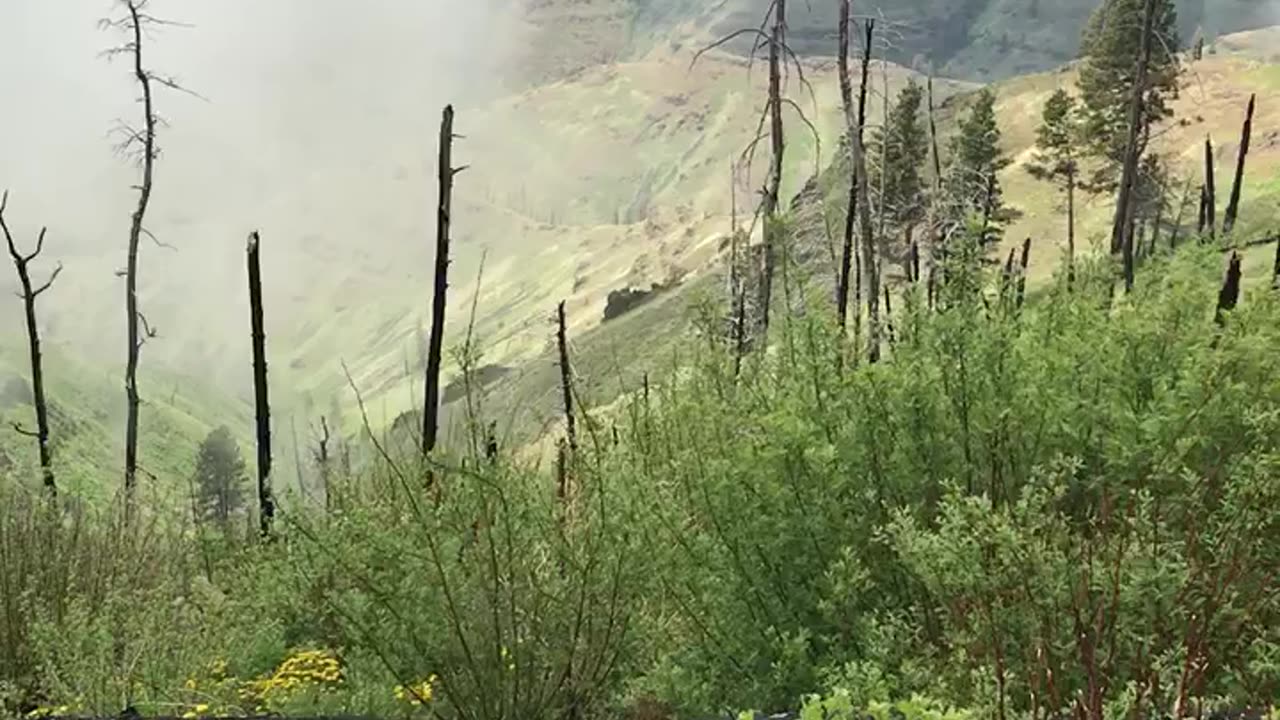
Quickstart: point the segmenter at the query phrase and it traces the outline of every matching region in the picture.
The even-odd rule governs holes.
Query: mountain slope
[[[1226,36],[1205,59],[1188,67],[1173,121],[1160,131],[1156,150],[1172,161],[1183,182],[1197,182],[1201,172],[1203,139],[1206,133],[1214,137],[1219,179],[1219,218],[1226,203],[1246,103],[1252,92],[1260,95],[1236,238],[1247,242],[1280,234],[1280,183],[1274,181],[1280,166],[1280,104],[1267,101],[1268,91],[1280,86],[1280,63],[1259,59],[1273,57],[1280,28]],[[723,276],[711,266],[674,291],[613,321],[575,336],[575,367],[582,372],[583,394],[593,402],[607,406],[618,394],[637,390],[646,374],[660,378],[698,353],[687,341],[699,318],[699,301],[723,297]],[[1025,170],[1044,100],[1057,88],[1074,84],[1075,70],[1069,69],[1020,77],[996,84],[998,118],[1003,132],[1003,150],[1016,161],[1001,176],[1007,202],[1022,213],[1006,234],[1001,256],[1028,236],[1033,239],[1030,270],[1032,288],[1045,283],[1060,266],[1065,242],[1064,216],[1060,196],[1051,185],[1036,180]],[[519,409],[524,428],[542,428],[557,421],[556,357],[550,349],[494,386],[490,406]],[[809,269],[817,283],[828,285],[835,269],[827,259],[825,223],[841,223],[847,185],[840,186],[844,175],[839,159],[825,178],[826,198],[801,200],[794,215],[802,235],[795,242],[813,261]],[[1096,252],[1109,227],[1113,205],[1111,196],[1083,198],[1079,209],[1078,252]],[[1275,244],[1266,244],[1245,251],[1246,282],[1259,283],[1270,277]],[[938,117],[944,145],[970,98],[962,93],[941,104]],[[901,270],[891,265],[886,268],[890,282],[901,282]],[[1193,225],[1194,205],[1182,217]],[[1180,196],[1183,184],[1171,193]]]
[[[856,14],[881,18],[893,35],[889,58],[900,65],[929,64],[941,75],[971,80],[989,81],[1052,68],[1075,58],[1080,32],[1099,0],[864,0],[853,3]],[[542,32],[530,55],[538,65],[537,78],[674,46],[693,47],[740,28],[758,26],[771,0],[724,0],[699,4],[684,0],[532,0],[528,20]],[[1280,5],[1266,0],[1178,0],[1180,31],[1188,39],[1199,26],[1210,37],[1280,22]],[[836,14],[835,1],[793,2],[788,5],[789,43],[802,55],[829,55]],[[750,38],[730,46],[743,55],[750,51]],[[547,58],[545,68],[537,58]]]

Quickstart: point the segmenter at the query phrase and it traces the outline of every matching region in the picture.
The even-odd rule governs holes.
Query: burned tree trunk
[[[942,171],[935,114],[935,107],[933,89],[933,77],[929,76],[927,80],[927,93],[928,117],[930,140],[930,151],[934,175],[934,181],[935,201],[939,201],[942,181]]]
[[[1067,248],[1067,276],[1069,285],[1075,281],[1075,233],[1076,217],[1075,196],[1077,181],[1075,169],[1073,165],[1068,171],[1067,178],[1067,201],[1068,223]]]
[[[760,318],[762,343],[767,343],[773,280],[776,263],[778,224],[778,213],[785,146],[782,116],[781,79],[782,52],[785,41],[786,15],[786,0],[774,0],[773,25],[768,41],[769,57],[768,111],[770,118],[771,157],[769,175],[765,190],[762,212],[764,220],[763,243],[763,270],[759,290]]]
[[[886,284],[883,289],[884,299],[884,314],[887,340],[891,349],[896,343],[895,333],[892,320],[892,314],[891,295],[889,286]]]
[[[1206,221],[1210,239],[1216,239],[1216,194],[1214,156],[1212,141],[1210,137],[1206,137],[1204,146],[1205,162],[1205,176],[1206,184],[1205,207]]]
[[[452,105],[444,107],[439,135],[437,233],[433,290],[432,320],[429,338],[423,409],[423,428],[421,442],[421,450],[424,457],[434,451],[438,439],[440,377],[447,296],[453,178],[461,169],[452,167],[452,152],[454,112]]]
[[[330,433],[326,417],[321,416],[320,420],[321,426],[321,434],[318,439],[315,457],[324,499],[324,507],[327,516],[332,510],[332,506],[330,482],[329,457],[328,445],[330,440]]]
[[[1111,254],[1125,253],[1125,277],[1127,290],[1132,288],[1132,239],[1128,226],[1137,180],[1139,159],[1141,154],[1140,139],[1144,122],[1144,99],[1147,88],[1149,67],[1152,51],[1156,0],[1147,0],[1144,4],[1143,29],[1140,54],[1130,99],[1128,133],[1111,239]]]
[[[838,67],[839,83],[849,145],[851,182],[848,197],[837,289],[837,310],[839,326],[842,336],[847,325],[849,285],[855,247],[853,242],[857,204],[857,179],[853,134],[858,130],[853,108],[852,87],[848,64],[850,41],[850,0],[841,0],[839,7],[838,48]]]
[[[862,257],[865,263],[867,283],[868,323],[868,362],[874,364],[880,359],[881,329],[879,307],[879,289],[880,284],[878,254],[870,214],[870,202],[866,161],[862,132],[865,127],[866,103],[869,81],[869,72],[874,36],[875,21],[869,18],[866,22],[861,74],[858,131],[855,135],[856,140],[855,159],[859,193],[858,199],[860,207],[859,215],[862,234]]]
[[[136,481],[140,398],[137,383],[137,372],[141,347],[153,333],[146,325],[138,306],[137,289],[139,248],[153,189],[157,120],[154,109],[151,73],[145,68],[143,53],[143,20],[138,0],[124,0],[129,16],[125,22],[132,35],[132,42],[124,47],[125,51],[132,55],[134,75],[142,94],[141,100],[144,111],[144,129],[126,140],[126,145],[141,144],[142,175],[137,204],[131,218],[125,275],[126,285],[127,358],[125,376],[127,408],[125,434],[125,469],[124,486],[126,523],[132,515]]]
[[[1272,286],[1276,289],[1280,289],[1280,237],[1278,237],[1276,243],[1276,249],[1273,267],[1273,277]]]
[[[0,229],[3,233],[21,285],[21,297],[24,306],[29,345],[32,380],[33,403],[36,414],[37,430],[33,433],[16,424],[14,428],[18,433],[37,439],[43,485],[51,497],[56,497],[57,491],[51,459],[48,407],[44,389],[42,358],[36,310],[36,299],[44,292],[50,288],[62,270],[62,264],[58,264],[46,282],[38,288],[33,286],[30,276],[29,263],[38,257],[42,250],[47,229],[42,228],[38,236],[36,247],[30,254],[19,253],[4,216],[8,198],[7,190],[0,198]]]
[[[1251,96],[1247,107],[1246,118],[1242,130],[1241,138],[1236,169],[1229,202],[1224,219],[1223,231],[1227,236],[1232,232],[1238,215],[1247,156],[1250,148],[1253,120],[1256,104],[1256,94]]]
[[[1230,259],[1228,269],[1220,292],[1215,315],[1215,322],[1220,326],[1225,325],[1225,314],[1236,307],[1239,301],[1241,277],[1241,259],[1238,252],[1233,252]]]
[[[909,279],[912,284],[918,284],[921,279],[921,270],[919,244],[913,237],[909,243],[909,256],[910,260],[909,265]],[[910,235],[912,229],[908,228],[908,234]]]
[[[566,434],[568,449],[571,454],[577,452],[576,423],[573,405],[572,380],[572,373],[569,359],[566,324],[565,302],[561,301],[557,307],[557,344],[558,348],[562,396],[566,425]]]
[[[1198,210],[1197,234],[1203,237],[1208,221],[1208,211],[1207,194],[1205,186],[1203,184],[1200,186]]]
[[[271,490],[271,468],[272,462],[270,428],[270,410],[267,379],[267,365],[265,349],[265,332],[259,256],[260,235],[256,231],[250,234],[247,245],[247,255],[255,398],[257,461],[257,474],[260,532],[263,537],[269,536],[274,515],[274,503]]]
[[[1002,306],[1007,306],[1011,294],[1014,286],[1014,268],[1016,253],[1016,248],[1010,248],[1001,276],[1000,299]]]
[[[486,434],[485,451],[486,459],[492,464],[497,464],[499,457],[499,445],[497,435],[497,425],[496,421],[490,421],[487,427]]]
[[[1029,261],[1031,245],[1031,238],[1026,238],[1022,247],[1020,266],[1020,272],[1017,282],[1016,307],[1020,308],[1024,305],[1027,279],[1029,268]]]
[[[929,309],[933,310],[933,286],[937,264],[944,253],[942,231],[940,219],[939,206],[942,201],[942,168],[938,141],[933,88],[933,78],[931,74],[927,80],[927,100],[930,152],[933,170],[933,191],[929,201],[929,217],[927,223],[927,231],[929,235],[931,260],[929,273],[930,295]]]

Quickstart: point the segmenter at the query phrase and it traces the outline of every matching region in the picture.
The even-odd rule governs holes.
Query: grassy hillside
[[[1180,194],[1187,178],[1198,184],[1202,166],[1202,143],[1206,132],[1215,139],[1219,181],[1219,219],[1225,207],[1248,94],[1257,92],[1260,98],[1236,237],[1246,241],[1266,237],[1280,229],[1280,185],[1273,181],[1280,161],[1280,134],[1270,128],[1280,126],[1280,106],[1266,100],[1268,89],[1280,81],[1280,66],[1261,58],[1268,57],[1272,30],[1224,37],[1215,52],[1188,67],[1174,120],[1160,131],[1156,150],[1172,160],[1180,180],[1172,194]],[[722,294],[722,277],[713,265],[689,278],[678,290],[601,327],[584,326],[576,333],[575,358],[588,398],[606,405],[619,394],[638,388],[644,373],[661,374],[678,364],[677,358],[689,356],[685,332],[695,320],[700,299]],[[1034,179],[1025,168],[1044,101],[1056,88],[1075,83],[1073,68],[1007,80],[996,85],[1004,151],[1016,161],[1001,176],[1007,202],[1022,214],[1009,228],[1002,254],[1028,237],[1034,238],[1030,270],[1032,290],[1045,284],[1060,265],[1065,242],[1065,215],[1058,190]],[[558,397],[555,391],[558,380],[554,352],[549,347],[522,372],[510,375],[495,387],[493,405],[519,410],[520,428],[541,428],[556,421]],[[817,262],[808,269],[821,288],[827,286],[834,272],[827,259],[824,211],[836,228],[842,219],[844,192],[837,178],[828,177],[825,205],[802,203],[796,216],[799,249]],[[1081,252],[1093,251],[1110,227],[1113,199],[1099,195],[1080,202],[1077,233]],[[1274,245],[1251,248],[1245,255],[1245,273],[1251,283],[1270,276]],[[941,105],[939,121],[944,147],[958,116],[967,109],[968,97],[962,94]],[[1194,206],[1188,206],[1184,219],[1194,224]],[[831,79],[818,76],[817,85]]]
[[[1055,67],[1074,58],[1078,50],[1078,36],[1098,0],[872,0],[854,3],[856,14],[883,18],[895,34],[891,59],[903,65],[926,61],[944,75],[973,80],[990,81]],[[531,4],[528,20],[542,32],[531,56],[540,77],[674,46],[692,46],[742,27],[757,27],[768,5],[768,0],[727,0],[711,3],[692,3],[687,0],[540,0]],[[1198,27],[1211,37],[1267,25],[1280,20],[1280,8],[1267,0],[1178,0],[1179,25],[1184,38],[1190,38]],[[834,0],[789,3],[789,40],[796,51],[806,55],[830,55],[836,11]],[[750,49],[750,40],[732,46],[743,54]]]
[[[108,363],[88,363],[57,347],[46,350],[45,364],[55,476],[60,488],[94,503],[113,499],[121,486],[123,474],[123,406],[122,373]],[[246,459],[251,458],[251,402],[214,391],[203,379],[145,370],[139,380],[147,399],[140,418],[139,497],[148,502],[185,503],[198,445],[215,425],[225,423],[236,433]],[[36,442],[13,429],[14,423],[33,431],[35,424],[30,392],[28,360],[25,349],[8,344],[0,352],[0,469],[11,479],[36,487],[39,479]]]

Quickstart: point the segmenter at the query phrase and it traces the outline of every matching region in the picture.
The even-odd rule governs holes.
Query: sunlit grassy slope
[[[1188,180],[1198,185],[1201,173],[1203,139],[1207,133],[1215,139],[1219,182],[1219,219],[1225,209],[1247,100],[1251,93],[1259,93],[1259,102],[1236,239],[1246,242],[1269,236],[1280,228],[1280,183],[1275,179],[1280,149],[1280,106],[1268,101],[1269,90],[1280,83],[1280,65],[1272,64],[1269,48],[1275,48],[1276,31],[1259,31],[1225,38],[1206,59],[1189,66],[1174,120],[1160,131],[1156,149],[1174,162],[1181,181],[1174,191],[1178,195]],[[666,370],[691,354],[687,331],[699,297],[721,292],[718,275],[707,271],[687,281],[676,293],[578,336],[575,357],[591,399],[606,404],[618,393],[637,388],[644,374]],[[1065,239],[1061,192],[1031,177],[1025,167],[1044,100],[1059,86],[1073,86],[1076,72],[1069,69],[1017,78],[997,85],[998,109],[1007,154],[1016,161],[1001,176],[1007,200],[1023,214],[1009,229],[1003,251],[1032,237],[1031,287],[1045,283],[1060,265]],[[540,428],[555,420],[555,358],[549,351],[498,386],[499,401],[518,409],[528,417],[527,425]],[[1095,251],[1111,221],[1112,199],[1093,196],[1082,201],[1078,231],[1082,252]],[[814,207],[799,209],[803,233],[797,242],[811,246],[811,257],[823,258],[824,229]],[[1245,252],[1246,282],[1255,283],[1270,279],[1274,246],[1253,247]],[[967,98],[963,94],[944,104],[938,116],[944,145],[958,116],[967,108]],[[814,272],[825,279],[829,270],[820,259]],[[1189,205],[1183,218],[1193,223],[1194,207]],[[840,192],[828,199],[838,205]]]
[[[730,221],[732,198],[730,167],[756,135],[766,80],[764,71],[728,54],[710,53],[693,65],[691,51],[592,68],[569,79],[534,88],[458,116],[458,161],[469,166],[458,178],[454,212],[456,257],[451,270],[448,346],[458,347],[466,338],[471,302],[478,301],[474,335],[487,363],[528,370],[512,372],[507,382],[535,371],[552,335],[551,317],[558,301],[566,301],[571,335],[581,342],[600,325],[608,293],[614,290],[663,283],[696,284],[697,276],[714,266]],[[430,284],[425,271],[400,279],[392,269],[381,282],[369,282],[353,270],[334,301],[318,296],[307,320],[287,343],[289,362],[276,361],[280,386],[313,415],[337,395],[352,400],[338,361],[345,358],[376,425],[385,425],[420,403],[419,350]],[[787,166],[783,191],[794,194],[831,159],[841,116],[834,62],[821,59],[805,62],[803,85],[793,69],[787,89],[817,133],[816,139],[794,108],[788,108]],[[749,175],[742,173],[735,189],[744,224],[756,203],[767,152],[760,151]],[[878,88],[887,80],[891,93],[901,87],[909,73],[900,67],[873,68]],[[961,83],[939,82],[938,93],[943,97],[971,87]],[[457,366],[446,360],[446,375],[454,375]]]

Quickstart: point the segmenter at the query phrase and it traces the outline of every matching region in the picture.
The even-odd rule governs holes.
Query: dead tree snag
[[[1017,284],[1016,307],[1020,309],[1024,305],[1031,245],[1031,238],[1027,237],[1025,240],[1022,247],[1020,263],[1020,273],[1018,277]]]
[[[1225,325],[1225,314],[1235,309],[1238,303],[1240,294],[1242,270],[1241,265],[1241,258],[1238,252],[1232,252],[1227,272],[1220,292],[1215,315],[1215,322],[1220,326]]]
[[[269,537],[274,516],[274,502],[271,490],[271,471],[272,461],[270,427],[270,410],[267,377],[267,365],[265,349],[265,333],[259,253],[261,236],[255,230],[249,237],[247,244],[247,258],[255,399],[257,466],[257,480],[260,533],[263,537]]]
[[[837,310],[839,326],[842,336],[847,325],[849,289],[853,255],[855,246],[853,241],[857,203],[857,177],[855,169],[853,133],[857,132],[852,96],[852,86],[848,64],[850,41],[850,0],[842,0],[839,5],[838,50],[838,69],[840,89],[845,121],[845,131],[849,138],[851,184],[848,197],[837,289]]]
[[[866,20],[861,73],[861,83],[859,109],[859,130],[855,135],[855,168],[859,197],[859,215],[862,234],[862,252],[867,280],[868,326],[868,362],[873,364],[879,361],[880,353],[881,329],[879,307],[879,296],[880,284],[878,254],[870,214],[870,201],[867,169],[862,134],[865,127],[866,109],[866,99],[868,90],[870,61],[873,47],[875,23],[873,19]]]
[[[557,337],[562,395],[566,426],[566,435],[569,453],[577,453],[576,424],[573,405],[572,378],[572,373],[569,361],[567,338],[565,302],[561,301],[557,307]]]
[[[132,214],[128,239],[126,268],[123,273],[126,281],[126,312],[127,352],[125,376],[126,405],[124,498],[126,524],[132,516],[137,472],[139,408],[141,404],[137,381],[137,372],[141,348],[147,340],[156,337],[156,330],[149,325],[138,304],[139,246],[143,236],[155,237],[144,227],[153,191],[155,161],[158,157],[157,132],[159,121],[154,104],[155,85],[186,92],[174,79],[159,75],[147,68],[144,59],[144,31],[147,27],[174,24],[151,15],[148,10],[149,0],[117,0],[123,11],[122,17],[102,21],[101,27],[120,31],[126,35],[125,43],[105,52],[108,59],[122,54],[130,58],[133,76],[140,89],[139,103],[143,106],[143,126],[139,129],[123,124],[118,130],[125,136],[118,147],[122,154],[136,157],[141,168],[137,203]]]
[[[454,176],[466,168],[453,168],[452,153],[454,111],[451,104],[444,108],[439,134],[437,234],[433,290],[432,320],[429,338],[423,409],[423,428],[421,442],[421,450],[424,457],[434,451],[438,438],[440,377],[445,319],[449,260],[452,195]]]
[[[768,39],[769,57],[768,111],[770,120],[771,155],[769,176],[765,187],[762,211],[764,224],[763,241],[763,271],[759,291],[759,301],[761,317],[761,337],[766,339],[769,325],[773,278],[775,271],[779,224],[778,212],[785,147],[781,91],[781,68],[786,25],[786,0],[773,0],[773,27]]]
[[[1207,227],[1210,239],[1216,239],[1216,198],[1215,167],[1213,146],[1211,137],[1206,136],[1204,150],[1206,191],[1205,200],[1205,210]]]
[[[1242,130],[1241,138],[1236,169],[1229,201],[1224,219],[1223,230],[1224,234],[1229,235],[1232,231],[1237,220],[1247,157],[1250,148],[1253,120],[1256,104],[1256,93],[1250,97],[1247,108],[1246,117]]]
[[[21,285],[20,297],[24,304],[25,316],[29,345],[32,380],[33,403],[36,414],[37,430],[33,433],[15,423],[14,428],[20,434],[37,439],[43,485],[50,496],[56,496],[56,484],[51,459],[48,408],[44,388],[42,359],[36,309],[36,299],[50,288],[62,270],[61,262],[57,265],[46,282],[38,287],[34,287],[31,280],[29,264],[39,256],[42,251],[47,230],[43,227],[38,236],[36,247],[30,254],[23,254],[19,252],[4,216],[7,206],[8,194],[7,190],[0,198],[0,229],[3,233]]]

